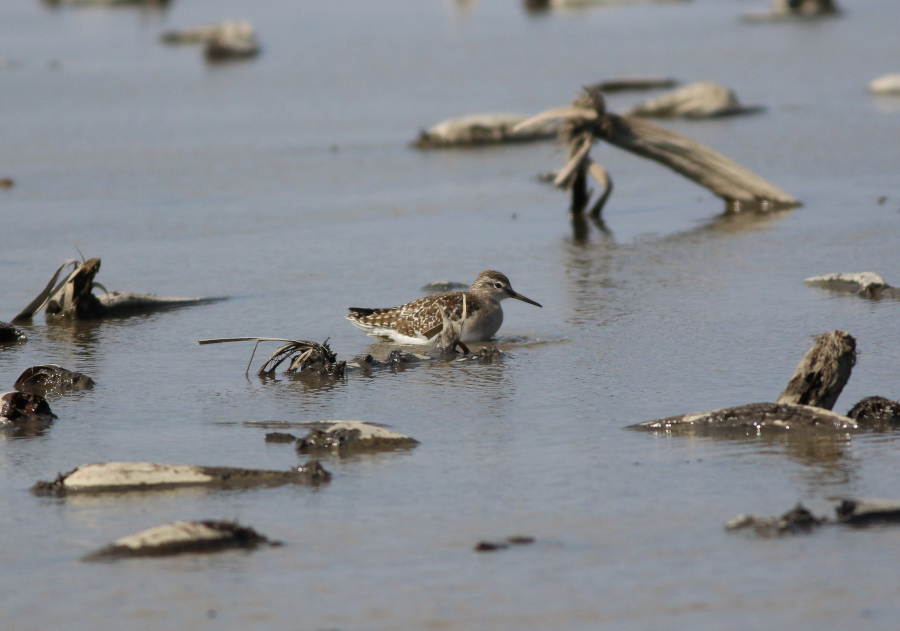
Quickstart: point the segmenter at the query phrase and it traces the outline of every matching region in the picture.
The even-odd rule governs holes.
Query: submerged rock
[[[0,322],[0,343],[11,343],[27,341],[27,337],[22,331],[10,324],[5,322]]]
[[[440,148],[535,141],[555,138],[559,129],[559,122],[550,121],[523,131],[514,131],[514,127],[529,117],[515,114],[489,113],[487,114],[477,114],[444,121],[427,130],[422,130],[414,145],[419,148]]]
[[[879,274],[871,272],[862,272],[860,273],[844,273],[832,274],[807,278],[804,282],[812,286],[816,286],[832,290],[850,293],[872,299],[888,298],[895,299],[900,299],[900,288],[891,287]]]
[[[15,382],[15,386],[18,390],[46,395],[48,393],[58,393],[68,390],[79,390],[91,388],[95,385],[93,379],[79,372],[74,372],[53,364],[32,366],[23,372]]]
[[[627,110],[622,114],[628,116],[670,118],[674,117],[695,118],[708,118],[760,112],[763,108],[756,106],[744,106],[740,104],[734,92],[725,86],[712,82],[696,82],[663,94]]]
[[[900,73],[896,74],[891,74],[880,77],[872,81],[868,87],[869,91],[875,94],[900,95]]]
[[[84,557],[83,560],[98,560],[114,558],[148,556],[161,556],[188,553],[205,553],[238,548],[251,549],[263,544],[281,546],[280,542],[273,542],[250,527],[242,526],[236,522],[222,521],[180,521],[172,523],[156,526],[116,540],[112,544]]]
[[[297,441],[297,437],[289,433],[279,432],[270,432],[265,435],[265,442],[280,443],[291,443]]]
[[[359,421],[330,421],[316,424],[307,435],[298,439],[296,445],[297,452],[302,454],[326,452],[334,452],[344,455],[352,453],[414,448],[419,442],[412,438],[383,427]]]
[[[69,493],[92,493],[159,490],[190,486],[203,486],[219,488],[239,488],[255,486],[276,486],[289,483],[314,484],[328,482],[332,476],[314,461],[306,465],[287,471],[279,471],[138,462],[111,462],[83,465],[65,474],[59,474],[54,481],[39,481],[31,490],[38,495],[49,495],[64,496]]]

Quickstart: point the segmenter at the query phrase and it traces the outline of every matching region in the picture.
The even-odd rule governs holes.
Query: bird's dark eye
[[[503,284],[500,282],[495,282],[494,285],[494,287],[498,289],[502,289],[503,288]]]

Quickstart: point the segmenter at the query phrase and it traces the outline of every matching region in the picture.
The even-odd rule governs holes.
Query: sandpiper
[[[399,342],[413,344],[427,344],[443,327],[442,310],[450,320],[462,323],[461,342],[489,340],[499,329],[504,318],[500,302],[507,298],[514,298],[541,307],[542,305],[513,291],[508,277],[491,269],[480,273],[469,290],[444,293],[423,297],[403,305],[391,308],[350,308],[350,313],[346,317],[356,326],[373,336],[388,337]]]

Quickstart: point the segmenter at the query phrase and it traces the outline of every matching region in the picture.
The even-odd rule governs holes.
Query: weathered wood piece
[[[629,426],[634,429],[649,430],[689,429],[702,432],[703,430],[746,429],[755,432],[771,430],[783,431],[794,429],[821,429],[853,432],[859,429],[859,425],[848,417],[817,407],[806,405],[770,403],[754,403],[704,412],[674,416]]]
[[[875,79],[869,84],[868,88],[871,93],[889,95],[900,95],[900,73],[895,74],[889,74]]]
[[[801,361],[786,388],[778,398],[776,403],[806,405],[831,410],[850,377],[856,361],[856,343],[853,337],[841,330],[814,336],[815,344]]]
[[[652,3],[657,4],[683,2],[687,2],[689,0],[524,0],[525,8],[531,11],[543,11],[553,9],[586,8],[586,7],[633,3]]]
[[[755,209],[768,210],[798,206],[800,202],[784,191],[714,150],[675,132],[641,119],[606,112],[605,99],[596,90],[584,89],[583,94],[568,107],[551,109],[519,124],[516,129],[524,129],[549,119],[565,119],[559,136],[569,144],[570,159],[555,181],[559,183],[573,183],[573,212],[578,205],[578,201],[588,197],[585,184],[590,165],[588,154],[584,152],[585,143],[601,140],[635,154],[660,163],[706,188],[727,202],[731,210]]]
[[[662,164],[707,189],[727,202],[739,202],[749,208],[768,210],[798,206],[800,202],[791,195],[749,170],[716,151],[683,135],[641,119],[608,114],[608,126],[600,138],[613,145]]]
[[[860,430],[859,424],[851,418],[832,412],[831,409],[850,377],[856,358],[855,339],[842,330],[815,336],[813,347],[801,361],[786,388],[776,403],[756,403],[705,412],[675,416],[630,426],[634,429],[651,430],[666,430],[713,431],[745,429],[754,431],[816,429],[849,432]]]
[[[27,336],[22,331],[10,324],[5,322],[0,322],[0,343],[14,343],[27,341]]]
[[[802,505],[798,503],[796,507],[779,517],[762,517],[754,515],[741,514],[725,523],[726,530],[734,531],[751,529],[759,536],[768,537],[789,534],[807,533],[817,527],[827,523],[827,518],[818,518]]]
[[[826,516],[818,517],[800,504],[780,517],[764,517],[742,514],[726,522],[725,527],[729,531],[752,530],[756,535],[765,537],[795,534],[808,533],[821,526],[833,526],[837,525],[862,526],[887,523],[900,523],[900,500],[884,499],[842,499],[835,507],[835,519],[830,519]]]
[[[845,292],[872,299],[888,298],[895,299],[900,299],[900,288],[891,287],[880,275],[871,272],[832,274],[807,278],[804,282],[812,286],[816,286],[832,290]]]
[[[54,364],[47,364],[27,368],[19,377],[14,384],[18,390],[45,395],[49,393],[59,393],[69,390],[79,390],[93,388],[94,380],[80,372],[71,371]]]
[[[381,426],[359,421],[326,421],[313,425],[307,435],[298,439],[296,445],[297,452],[303,454],[328,452],[346,455],[353,453],[413,448],[420,443],[414,439]]]
[[[45,308],[48,320],[57,319],[72,319],[85,320],[132,315],[166,309],[210,303],[225,299],[220,297],[214,298],[187,298],[161,297],[150,294],[139,294],[128,292],[109,292],[94,280],[101,266],[101,259],[93,258],[79,264],[76,260],[68,261],[58,268],[43,291],[14,318],[13,322],[28,321]],[[73,269],[63,280],[56,284],[62,270],[69,265],[73,265]],[[104,294],[98,297],[92,293],[95,285],[104,290]]]
[[[837,15],[840,11],[834,0],[772,0],[770,12],[749,14],[742,17],[744,22],[766,22],[790,19],[814,18]]]
[[[839,523],[854,525],[867,525],[877,523],[895,523],[900,522],[900,500],[880,499],[843,499],[835,509]]]
[[[119,558],[151,556],[164,556],[188,553],[206,553],[232,549],[252,549],[264,544],[276,546],[282,544],[270,540],[250,527],[242,526],[236,522],[208,520],[210,521],[181,521],[155,526],[116,540],[109,545],[82,558],[91,561]]]
[[[641,91],[664,88],[671,88],[677,86],[679,82],[675,79],[658,77],[621,77],[602,81],[590,85],[589,88],[595,90],[605,93],[614,93],[628,91]]]
[[[492,144],[530,142],[555,138],[560,130],[557,122],[549,121],[525,130],[515,130],[516,125],[527,119],[524,115],[500,113],[487,113],[466,116],[441,122],[427,130],[422,130],[413,146],[423,149],[478,146]]]
[[[225,22],[220,25],[218,30],[212,38],[207,41],[204,53],[207,60],[212,62],[251,58],[257,56],[260,50],[255,31],[249,22]]]
[[[252,24],[246,21],[225,21],[220,23],[204,25],[185,29],[166,31],[160,35],[160,41],[171,44],[184,44],[207,43],[216,39],[224,32],[232,31],[250,34],[254,32]]]
[[[714,82],[695,82],[650,99],[623,112],[624,116],[667,118],[681,117],[695,119],[721,117],[762,112],[763,107],[742,105],[733,91],[725,86]]]
[[[62,496],[73,493],[133,492],[162,490],[180,487],[200,486],[216,488],[240,488],[256,486],[276,486],[290,483],[317,484],[328,482],[332,476],[314,461],[306,465],[286,471],[281,471],[140,462],[109,462],[83,465],[65,474],[59,474],[54,481],[39,481],[32,489],[35,494]]]

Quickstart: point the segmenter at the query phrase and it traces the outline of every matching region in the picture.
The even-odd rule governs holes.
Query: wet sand
[[[640,421],[778,397],[812,335],[841,328],[858,339],[859,362],[834,411],[874,394],[896,399],[900,344],[896,300],[867,301],[806,286],[803,279],[842,270],[873,270],[896,285],[900,195],[896,154],[900,99],[867,93],[870,79],[897,70],[900,7],[892,0],[859,0],[841,18],[799,23],[743,25],[738,18],[767,2],[641,3],[532,15],[518,2],[257,3],[174,0],[168,10],[74,7],[51,10],[32,0],[0,5],[4,65],[0,71],[0,175],[16,182],[2,192],[3,322],[32,300],[59,262],[82,253],[103,258],[103,285],[159,295],[233,297],[213,305],[101,322],[20,326],[28,343],[0,347],[2,391],[28,366],[52,362],[91,376],[96,387],[49,399],[58,420],[38,437],[0,439],[0,620],[4,629],[352,629],[895,628],[900,528],[824,529],[813,536],[759,540],[728,534],[722,524],[739,513],[776,514],[799,502],[824,515],[828,497],[898,497],[897,437],[891,433],[825,437],[724,439],[655,436],[623,429]],[[629,75],[720,81],[768,111],[755,117],[664,123],[728,155],[802,200],[804,207],[767,216],[721,217],[721,200],[660,167],[606,146],[592,152],[617,183],[603,214],[609,231],[575,242],[566,216],[569,198],[533,178],[565,160],[554,143],[422,153],[408,147],[421,127],[481,110],[535,112],[570,101],[582,84]],[[250,335],[325,340],[341,358],[386,351],[342,319],[349,305],[401,305],[432,281],[468,281],[482,269],[499,269],[543,310],[507,301],[498,345],[510,356],[493,363],[427,364],[319,385],[292,376],[244,377],[249,348],[242,345],[197,346],[200,339]],[[331,484],[243,490],[184,489],[145,496],[36,498],[28,488],[84,463],[110,461],[171,462],[281,470],[307,461],[290,446],[270,443],[250,421],[312,421],[349,418],[384,424],[421,442],[414,450],[321,458]],[[170,521],[238,519],[286,545],[253,551],[87,565],[79,558],[128,533]],[[227,19],[251,20],[263,51],[254,59],[209,67],[198,48],[163,46],[159,33]],[[474,545],[522,533],[535,543],[480,555]],[[643,93],[610,95],[610,109],[620,111],[648,97]]]

